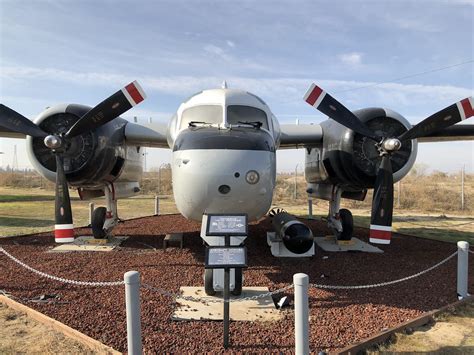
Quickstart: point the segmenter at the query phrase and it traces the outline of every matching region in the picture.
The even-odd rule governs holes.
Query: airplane
[[[305,175],[308,196],[329,200],[328,225],[339,240],[352,239],[353,221],[351,211],[339,208],[341,199],[365,200],[368,189],[374,189],[370,227],[370,243],[390,244],[393,209],[393,184],[406,176],[415,163],[418,142],[474,140],[474,125],[456,124],[474,115],[473,97],[461,100],[435,113],[413,127],[401,114],[385,108],[366,108],[352,112],[317,85],[312,84],[304,96],[304,101],[329,117],[320,124],[280,124],[268,105],[259,97],[247,91],[228,88],[225,82],[221,88],[200,91],[184,101],[166,125],[158,123],[140,124],[129,122],[119,116],[145,99],[146,95],[136,80],[92,108],[76,104],[63,104],[46,109],[33,122],[12,109],[0,103],[0,136],[26,138],[28,155],[32,165],[43,177],[56,182],[55,215],[55,241],[59,243],[74,241],[73,221],[68,186],[76,188],[82,200],[105,196],[106,207],[97,207],[93,213],[92,230],[95,238],[105,238],[118,223],[117,200],[139,194],[139,182],[143,172],[143,147],[168,148],[172,150],[172,174],[173,192],[177,209],[186,218],[201,221],[204,215],[214,213],[246,213],[250,222],[265,216],[271,207],[276,178],[276,150],[288,148],[305,148]],[[296,237],[285,242],[297,254],[303,254],[307,248],[306,240]]]

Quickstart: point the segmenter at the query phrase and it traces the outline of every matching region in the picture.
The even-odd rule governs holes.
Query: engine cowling
[[[113,182],[120,177],[122,181],[139,181],[142,173],[140,147],[126,147],[124,129],[127,121],[121,118],[117,118],[92,131],[69,139],[64,155],[64,168],[67,180],[71,186],[91,189],[103,187],[105,182]],[[83,115],[90,110],[90,107],[76,104],[54,106],[46,110],[34,120],[45,132],[64,133]],[[54,153],[45,146],[42,138],[35,138],[27,136],[27,151],[30,161],[35,169],[48,180],[55,181],[56,177],[56,163]]]
[[[324,135],[322,147],[311,149],[306,155],[305,175],[309,184],[337,185],[348,191],[361,191],[374,186],[377,168],[380,163],[381,158],[374,141],[351,130],[332,120],[321,123]],[[379,108],[369,108],[355,111],[355,115],[368,126],[370,130],[384,137],[396,137],[410,128],[411,124],[401,115],[391,110]],[[392,163],[394,182],[402,179],[410,170],[415,162],[417,151],[417,140],[411,140],[403,144],[400,150],[392,154]]]

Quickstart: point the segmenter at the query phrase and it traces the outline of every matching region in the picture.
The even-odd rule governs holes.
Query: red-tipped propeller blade
[[[57,151],[56,154],[56,183],[55,206],[55,241],[58,243],[74,242],[74,234],[73,223],[70,199],[67,182],[63,166],[63,159]]]
[[[66,134],[66,137],[73,137],[95,129],[114,119],[122,114],[145,99],[146,96],[143,90],[136,80],[134,81],[112,95],[97,105],[89,111],[72,126]]]
[[[370,230],[370,243],[389,244],[391,239],[391,232],[393,208],[393,183],[392,166],[390,156],[386,153],[382,158],[378,171],[375,184],[372,206]]]
[[[308,90],[304,97],[305,101],[312,106],[313,106],[326,115],[344,126],[364,136],[366,136],[376,141],[381,139],[373,132],[349,110],[347,108],[318,86],[313,83]]]
[[[0,125],[12,131],[20,133],[34,137],[46,137],[48,134],[27,118],[22,115],[21,114],[2,104],[0,104]]]
[[[430,116],[411,128],[411,129],[404,133],[398,138],[401,140],[408,140],[425,136],[429,134],[451,126],[474,115],[474,101],[472,97],[469,97],[449,106],[442,110]]]

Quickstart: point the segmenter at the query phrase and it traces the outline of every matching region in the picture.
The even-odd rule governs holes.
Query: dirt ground
[[[472,301],[454,310],[438,315],[435,323],[416,328],[412,334],[396,334],[389,344],[380,347],[374,351],[369,351],[369,354],[390,353],[400,353],[427,352],[431,354],[470,354],[474,353],[474,301]]]
[[[30,318],[26,314],[13,310],[0,302],[0,354],[93,354],[92,350],[76,341],[66,337],[62,334]]]

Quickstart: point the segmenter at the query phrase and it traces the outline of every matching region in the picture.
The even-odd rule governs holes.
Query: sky
[[[0,102],[33,119],[46,107],[59,103],[78,103],[93,106],[136,78],[148,95],[145,101],[122,116],[131,120],[136,115],[139,121],[167,122],[183,100],[197,91],[219,87],[224,79],[230,87],[247,90],[263,98],[281,123],[319,123],[327,118],[305,103],[302,98],[311,82],[315,82],[352,110],[367,107],[386,107],[398,112],[414,124],[449,105],[473,94],[474,50],[474,0],[425,0],[281,1],[213,1],[29,0],[0,0]],[[457,172],[465,165],[467,172],[474,173],[474,143],[470,142],[420,143],[417,161],[433,170]],[[19,168],[30,167],[23,140],[0,138],[0,166],[12,165],[14,145],[17,146]],[[304,166],[304,150],[285,150],[277,153],[277,170],[290,171]],[[167,150],[149,148],[147,158],[147,170],[171,161],[171,153]]]

